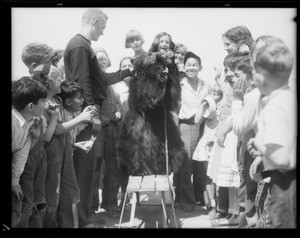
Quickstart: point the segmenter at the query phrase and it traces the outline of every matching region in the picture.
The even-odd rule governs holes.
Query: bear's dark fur
[[[181,93],[181,88],[178,75],[178,71],[174,61],[170,61],[166,56],[159,53],[150,53],[133,61],[134,67],[133,77],[130,82],[128,103],[129,109],[125,116],[120,135],[118,145],[118,151],[121,167],[126,170],[129,175],[137,176],[159,174],[161,175],[166,174],[166,159],[165,136],[165,114],[166,118],[168,147],[169,163],[169,172],[173,172],[177,171],[187,157],[183,142],[181,138],[179,129],[173,118],[172,112],[178,109]]]

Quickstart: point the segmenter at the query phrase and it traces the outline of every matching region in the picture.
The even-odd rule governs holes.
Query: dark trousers
[[[98,191],[100,183],[100,176],[103,176],[103,182],[102,199],[101,208],[112,208],[117,206],[117,197],[120,185],[120,172],[117,160],[116,142],[117,136],[117,123],[111,122],[106,126],[102,127],[101,133],[99,135],[100,139],[96,149],[97,151],[97,161],[96,161],[94,185],[93,191],[92,210],[99,206],[99,193]],[[101,167],[104,159],[105,164],[104,177],[101,173]]]
[[[219,212],[226,213],[228,212],[229,206],[229,200],[228,187],[219,187],[218,190],[217,202],[218,206],[217,208]]]
[[[254,215],[255,211],[255,199],[257,192],[257,182],[253,181],[251,178],[249,173],[251,164],[253,163],[254,159],[249,153],[247,150],[244,154],[244,160],[242,164],[241,173],[241,182],[242,180],[239,190],[239,205],[244,207],[247,217],[251,217]]]
[[[80,201],[78,205],[78,213],[79,227],[81,227],[92,223],[91,217],[91,213],[93,193],[93,182],[95,174],[95,170],[97,160],[98,152],[96,148],[99,143],[101,131],[99,132],[91,150],[87,153],[80,149],[76,149],[73,154],[74,166],[76,174],[78,184],[80,191]],[[89,140],[92,134],[92,125],[88,124],[80,133],[77,137],[75,141],[84,141]]]
[[[99,196],[100,180],[102,180],[102,193],[103,191],[103,178],[106,168],[106,164],[102,162],[104,162],[105,161],[103,156],[104,154],[105,141],[107,136],[107,126],[102,126],[101,131],[101,133],[99,134],[94,146],[95,146],[96,162],[93,181],[93,185],[92,204],[91,211],[93,212],[98,210],[100,203]],[[101,167],[103,166],[105,167],[102,171]]]
[[[238,202],[240,209],[241,213],[245,211],[245,205],[246,187],[246,178],[247,176],[246,171],[244,168],[245,164],[244,157],[241,156],[241,144],[242,143],[238,142],[238,147],[237,151],[238,157],[237,163],[238,165],[238,169],[240,176],[240,184],[238,194]]]
[[[257,192],[257,182],[253,181],[251,178],[249,173],[251,164],[253,163],[254,159],[249,153],[247,150],[245,153],[245,162],[244,171],[243,173],[245,177],[246,182],[245,195],[245,209],[246,215],[247,217],[251,217],[254,215],[255,211],[255,200]]]
[[[24,170],[20,178],[20,184],[23,191],[22,215],[20,227],[25,228],[27,227],[32,228],[43,228],[43,220],[45,215],[46,207],[45,181],[46,177],[47,165],[47,158],[46,153],[44,149],[43,141],[39,141],[32,149],[29,154]]]
[[[194,205],[195,203],[195,199],[193,185],[191,181],[192,167],[192,162],[187,159],[179,170],[175,173],[174,174],[173,180],[175,187],[175,194],[176,196],[175,201],[180,203],[182,205],[187,204]]]
[[[194,189],[195,197],[196,202],[200,202],[206,205],[208,205],[208,201],[205,201],[204,192],[206,189],[206,184],[207,180],[206,175],[206,170],[203,162],[193,160],[193,185]]]
[[[77,214],[75,214],[74,206],[77,206],[79,199],[79,190],[76,178],[73,162],[71,140],[69,133],[65,133],[58,136],[54,136],[48,146],[45,148],[48,162],[47,164],[46,183],[46,192],[47,208],[44,223],[44,228],[73,228],[77,226]]]
[[[297,211],[296,202],[297,204],[296,197],[296,169],[283,173],[276,170],[272,171],[270,185],[270,191],[271,195],[269,209],[269,214],[272,228],[296,228],[296,216]]]
[[[117,197],[120,185],[120,172],[117,159],[117,151],[116,147],[117,137],[117,124],[111,121],[107,126],[107,130],[104,149],[103,154],[105,161],[105,171],[103,181],[102,202],[101,206],[103,207],[112,208],[117,207],[118,203],[117,202]]]

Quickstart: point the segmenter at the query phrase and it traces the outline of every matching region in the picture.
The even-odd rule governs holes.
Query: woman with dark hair
[[[251,49],[252,45],[254,41],[252,37],[251,33],[247,27],[243,26],[237,26],[232,28],[227,31],[222,35],[222,39],[224,43],[224,47],[227,52],[230,53],[234,51],[239,51],[244,50],[247,48],[244,46],[247,46],[249,52]]]

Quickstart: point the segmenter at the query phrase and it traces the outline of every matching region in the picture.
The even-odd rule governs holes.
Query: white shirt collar
[[[182,87],[183,86],[184,86],[188,88],[194,92],[194,91],[190,85],[187,81],[187,79],[185,76],[181,81],[180,83]],[[202,84],[203,86],[203,81],[199,78],[197,78],[198,81],[197,90],[198,93],[199,89],[201,89]]]
[[[289,90],[290,90],[289,86],[287,85],[288,84],[284,85],[281,87],[273,91],[269,96],[269,100],[271,100],[279,94],[284,91]]]
[[[21,116],[23,115],[19,113],[16,109],[12,109],[16,117],[16,118],[19,122],[21,127],[23,127],[27,122],[23,116]]]

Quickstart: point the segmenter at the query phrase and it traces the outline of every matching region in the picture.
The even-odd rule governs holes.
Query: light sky
[[[213,67],[222,63],[225,53],[222,41],[222,34],[231,28],[240,25],[246,26],[250,31],[254,39],[262,35],[272,35],[281,38],[288,46],[296,58],[296,24],[293,19],[297,16],[296,8],[100,8],[108,15],[108,19],[104,35],[99,38],[97,42],[92,42],[92,46],[101,46],[107,51],[112,64],[108,71],[117,71],[121,59],[126,56],[133,56],[133,50],[125,48],[125,37],[127,32],[132,29],[140,31],[144,37],[145,41],[143,48],[148,51],[156,35],[164,31],[169,33],[175,43],[182,43],[187,46],[189,50],[195,53],[201,58],[202,62],[203,70],[199,73],[199,77],[211,83],[213,76]],[[12,81],[29,74],[28,70],[21,59],[21,55],[23,47],[30,42],[39,42],[46,43],[54,49],[64,49],[70,39],[79,32],[81,24],[81,17],[83,13],[87,8],[12,8]]]

